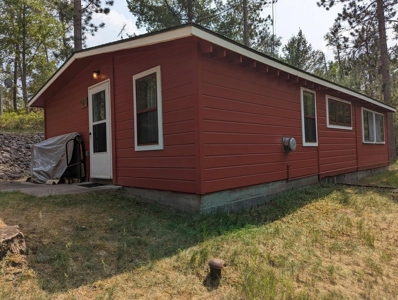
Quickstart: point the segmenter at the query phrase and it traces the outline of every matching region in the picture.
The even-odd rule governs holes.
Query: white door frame
[[[113,160],[112,151],[111,109],[110,86],[110,80],[108,79],[99,83],[88,88],[88,103],[89,125],[90,154],[90,178],[109,179],[113,179],[112,160]],[[106,120],[107,126],[106,124],[107,147],[106,152],[94,153],[93,140],[93,125],[92,102],[92,95],[104,90],[105,92],[105,98]]]

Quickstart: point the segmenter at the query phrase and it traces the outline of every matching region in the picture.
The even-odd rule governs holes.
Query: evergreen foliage
[[[328,10],[335,5],[339,3],[343,4],[342,12],[338,14],[335,25],[331,30],[330,39],[338,48],[343,47],[349,54],[354,55],[349,59],[355,59],[358,54],[361,62],[370,69],[369,76],[364,76],[367,80],[366,85],[379,84],[382,96],[385,103],[390,105],[394,104],[392,98],[392,89],[390,70],[390,54],[387,45],[387,28],[390,27],[396,30],[396,11],[398,7],[398,1],[396,0],[320,0],[317,4]],[[390,113],[388,116],[389,140],[389,147],[390,155],[394,160],[396,157],[395,140],[393,126],[393,117]],[[380,67],[380,81],[376,80],[374,72],[374,62]],[[369,93],[369,89],[361,85],[361,90]],[[343,37],[345,32],[350,32],[350,36]],[[349,41],[351,44],[351,48],[354,52],[349,50]],[[376,94],[373,89],[372,94]],[[341,44],[338,40],[342,41]]]
[[[136,24],[138,28],[145,27],[148,32],[151,32],[183,24],[192,22],[200,25],[236,41],[243,43],[243,37],[244,25],[243,18],[244,2],[240,0],[230,0],[226,1],[216,0],[170,0],[166,1],[152,0],[127,0],[127,4],[130,11],[137,19]],[[247,0],[248,21],[248,33],[250,46],[262,52],[276,56],[281,45],[281,38],[271,34],[269,28],[272,21],[270,16],[263,16],[263,9],[273,1],[271,0]]]
[[[324,52],[317,50],[313,50],[312,46],[306,39],[301,29],[300,29],[297,35],[289,39],[287,43],[282,49],[282,60],[294,67],[301,69],[305,71],[313,73],[317,75],[322,75],[326,73],[327,67]]]

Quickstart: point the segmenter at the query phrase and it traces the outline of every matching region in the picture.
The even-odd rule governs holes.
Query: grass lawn
[[[396,163],[391,165],[389,169],[390,169],[389,172],[385,173],[381,173],[376,175],[365,178],[359,182],[358,181],[359,184],[372,185],[378,185],[388,187],[397,188],[398,190],[398,163]]]
[[[26,257],[15,255],[6,257],[0,264],[0,299],[249,299],[396,299],[398,292],[398,197],[385,190],[342,186],[324,185],[286,193],[268,205],[237,214],[222,214],[202,216],[177,213],[164,208],[135,201],[122,191],[39,198],[18,193],[0,193],[0,226],[18,224],[25,235],[30,254]],[[208,260],[217,257],[226,261],[221,280],[217,282],[208,281]]]

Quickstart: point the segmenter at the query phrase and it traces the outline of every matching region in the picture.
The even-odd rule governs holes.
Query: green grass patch
[[[30,250],[28,257],[9,256],[0,263],[0,296],[9,299],[243,299],[393,299],[398,293],[396,278],[398,271],[397,251],[398,204],[386,191],[339,186],[323,185],[286,193],[267,205],[235,214],[193,215],[175,212],[166,208],[137,201],[122,191],[38,198],[17,193],[0,193],[0,224],[19,225],[26,238]],[[210,284],[208,278],[208,260],[215,257],[223,259],[226,263],[220,282]]]

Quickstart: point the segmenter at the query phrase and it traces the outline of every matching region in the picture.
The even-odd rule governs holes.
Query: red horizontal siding
[[[192,156],[176,157],[166,157],[160,156],[162,157],[156,157],[134,158],[117,158],[118,165],[125,167],[154,168],[194,168],[195,166]]]
[[[203,132],[222,133],[226,133],[261,134],[269,134],[267,135],[277,134],[278,136],[283,135],[299,136],[301,133],[301,128],[293,127],[289,126],[290,124],[286,126],[282,127],[274,125],[263,124],[251,123],[244,123],[236,121],[224,121],[208,120],[204,120],[203,125]]]
[[[188,193],[192,193],[197,187],[196,182],[191,180],[178,179],[168,180],[160,178],[141,178],[136,176],[130,175],[131,176],[124,177],[118,176],[118,184],[123,186],[132,187],[136,187],[150,189],[164,190],[168,190]]]
[[[107,55],[102,55],[93,63],[84,68],[81,72],[76,74],[69,82],[63,82],[63,85],[50,96],[46,101],[45,109],[46,111],[46,122],[45,126],[46,138],[52,137],[72,132],[77,132],[82,136],[85,149],[89,151],[89,141],[88,132],[89,128],[88,119],[88,107],[82,108],[80,101],[87,98],[88,92],[88,87],[97,84],[98,80],[92,79],[92,70],[101,69],[101,80],[109,79],[112,72],[111,58]],[[89,156],[85,158],[86,167],[86,173],[89,177],[90,163]],[[76,69],[80,68],[78,60],[71,65],[70,70]],[[63,80],[62,75],[59,80]]]
[[[234,188],[242,187],[269,182],[283,180],[287,178],[287,171],[279,171],[277,172],[263,172],[259,174],[251,174],[249,175],[230,178],[223,178],[215,180],[206,180],[205,184],[207,192],[212,192],[229,189],[233,186]]]
[[[333,175],[345,173],[349,168],[355,168],[357,164],[356,137],[356,121],[355,114],[352,114],[351,119],[353,129],[329,128],[327,124],[326,95],[323,91],[317,91],[317,99],[318,125],[319,129],[318,133],[319,139],[319,169],[321,178],[325,174],[333,174]],[[349,99],[342,99],[344,100],[349,101]]]
[[[302,147],[301,134],[300,86],[292,82],[281,80],[276,77],[261,73],[223,61],[217,61],[202,55],[202,78],[201,82],[202,124],[201,140],[203,144],[202,165],[204,193],[279,180],[316,174],[318,173],[318,152],[316,147]],[[298,145],[295,153],[282,153],[282,137],[296,137]]]
[[[251,123],[258,124],[271,125],[280,127],[285,126],[288,121],[288,126],[295,127],[301,126],[301,120],[297,119],[291,119],[285,118],[282,114],[278,115],[257,114],[251,113],[232,111],[217,109],[209,108],[205,108],[203,114],[204,119],[217,120],[234,122]]]
[[[185,156],[192,156],[195,150],[195,144],[187,144],[185,145],[177,145],[173,146],[171,145],[166,148],[162,151],[152,151],[142,152],[139,158],[132,158],[131,151],[131,147],[127,147],[121,148],[120,146],[117,150],[117,159],[126,158],[137,160],[140,160],[156,158],[167,158],[165,159],[174,158],[177,160]]]
[[[242,112],[242,108],[247,113],[259,114],[280,115],[282,114],[285,118],[295,117],[298,110],[294,110],[291,108],[299,108],[292,105],[289,106],[289,108],[281,108],[279,107],[275,108],[271,106],[263,105],[252,103],[242,103],[242,102],[229,99],[226,99],[222,97],[217,97],[204,95],[202,98],[203,104],[204,107],[232,111]],[[207,92],[212,93],[210,88]],[[212,88],[217,89],[214,85]],[[264,96],[262,98],[263,102],[264,102]]]
[[[156,166],[151,168],[146,166],[142,168],[133,167],[135,168],[120,167],[118,171],[118,176],[125,177],[131,176],[138,178],[147,178],[151,179],[154,177],[152,172],[156,172],[156,179],[163,179],[174,180],[177,178],[184,178],[185,181],[189,181],[194,182],[196,174],[195,169],[187,169],[169,168],[171,167],[165,168],[160,168]]]
[[[280,148],[279,151],[272,153],[262,154],[248,154],[248,153],[237,155],[215,156],[209,156],[204,159],[204,168],[215,168],[233,166],[238,160],[241,165],[258,165],[271,163],[278,162],[283,162],[286,166],[286,159],[287,155],[291,155],[291,160],[290,164],[301,163],[309,161],[313,159],[313,154],[305,152],[297,152],[289,154],[282,153]]]
[[[388,141],[387,136],[387,119],[386,114],[384,118],[385,137],[386,139],[385,144],[371,144],[363,143],[362,138],[362,116],[361,105],[357,105],[355,108],[355,113],[357,117],[358,122],[357,133],[358,157],[358,168],[361,170],[383,166],[389,165]],[[363,107],[374,111],[375,107],[364,106]],[[382,111],[375,111],[382,113]]]
[[[93,69],[101,69],[101,81],[110,78],[111,82],[115,183],[122,185],[141,188],[159,189],[201,194],[251,185],[312,175],[329,176],[388,164],[387,139],[385,145],[362,144],[361,107],[364,103],[339,95],[343,100],[352,101],[352,130],[326,127],[326,91],[317,87],[314,91],[316,95],[318,130],[318,147],[304,147],[302,140],[302,126],[300,100],[300,88],[304,81],[288,80],[286,76],[277,77],[275,73],[260,72],[229,61],[198,54],[196,37],[166,43],[101,55],[72,65],[71,70],[76,70],[76,76],[64,85],[57,83],[60,87],[46,103],[46,136],[50,137],[74,131],[81,133],[88,150],[88,109],[80,107],[80,100],[87,98],[87,88],[99,82],[90,78]],[[161,66],[164,150],[155,151],[134,151],[134,113],[132,76],[156,66]],[[297,151],[290,153],[282,153],[282,137],[296,137]],[[329,88],[327,93],[334,93]]]
[[[196,71],[194,67],[193,57],[196,53],[196,44],[188,40],[184,40],[166,43],[161,46],[156,45],[130,51],[122,51],[114,55],[115,67],[115,102],[116,151],[117,184],[133,187],[170,190],[194,193],[198,191],[197,173],[196,134],[194,106],[197,98],[195,77]],[[164,150],[154,151],[134,151],[134,114],[132,80],[134,75],[159,65],[161,69]]]

